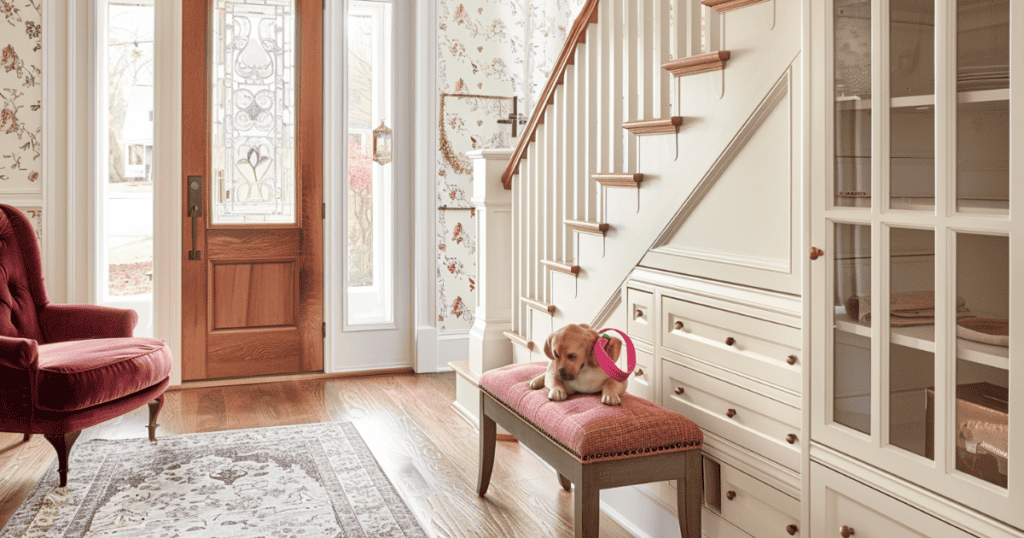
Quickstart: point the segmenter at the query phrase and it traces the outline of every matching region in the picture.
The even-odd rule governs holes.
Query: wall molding
[[[676,244],[671,244],[655,248],[650,251],[655,253],[719,263],[787,274],[791,272],[790,259],[761,257],[739,254],[725,251],[702,249],[694,247],[688,247]]]

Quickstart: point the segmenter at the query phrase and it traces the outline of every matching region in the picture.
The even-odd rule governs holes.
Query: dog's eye
[[[571,353],[568,355],[568,359],[571,360],[576,360],[577,355],[575,353]]]
[[[556,359],[559,359],[560,357],[558,352],[556,352],[558,351],[554,352],[554,355]]]

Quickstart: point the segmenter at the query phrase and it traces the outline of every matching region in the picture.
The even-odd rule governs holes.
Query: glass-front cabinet
[[[1016,80],[1024,71],[1024,0],[825,0],[812,2],[812,153],[811,222],[812,440],[1017,527],[1024,528],[1024,261],[1024,84]]]

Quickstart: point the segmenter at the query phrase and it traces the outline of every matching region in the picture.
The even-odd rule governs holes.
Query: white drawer
[[[662,405],[689,417],[703,429],[733,442],[795,471],[800,471],[800,435],[801,413],[797,408],[683,366],[663,358],[661,362],[662,390]]]
[[[655,318],[653,293],[630,288],[626,289],[627,323],[627,333],[631,337],[653,344],[654,331],[653,326]]]
[[[652,385],[654,378],[654,361],[652,353],[643,349],[637,345],[636,348],[636,369],[628,380],[627,392],[650,401],[654,402],[654,388]],[[620,359],[620,366],[624,368],[628,365]]]
[[[973,536],[907,504],[819,464],[812,462],[811,475],[811,527],[814,538],[841,538],[843,526],[851,530],[849,534],[855,538],[973,538]]]
[[[802,390],[800,346],[802,342],[800,329],[672,298],[667,296],[662,298],[662,343],[664,347],[744,374],[798,393]]]
[[[705,507],[702,512],[702,536],[710,538],[751,538],[751,536],[723,519],[715,512]]]
[[[762,538],[786,538],[790,536],[810,536],[800,532],[800,502],[772,487],[726,464],[721,464],[721,514],[722,518],[755,537]]]

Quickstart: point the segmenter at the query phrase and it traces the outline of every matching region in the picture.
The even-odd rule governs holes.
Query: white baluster
[[[686,16],[686,26],[687,32],[685,38],[687,42],[687,50],[686,57],[699,55],[703,52],[702,37],[702,4],[696,0],[690,0],[686,2],[685,10]]]
[[[670,49],[670,27],[669,0],[653,0],[654,24],[654,45],[651,65],[654,75],[654,117],[659,118],[670,116],[670,74],[660,67],[667,59]]]
[[[587,107],[589,102],[587,95],[590,87],[588,83],[589,65],[588,55],[589,45],[582,42],[577,48],[577,52],[575,68],[575,84],[578,94],[575,105],[576,109],[576,146],[571,154],[575,156],[576,164],[576,176],[573,187],[573,208],[572,219],[577,220],[586,220],[586,190],[590,171],[589,162],[591,150],[588,142],[589,116]],[[575,253],[570,241],[570,258],[575,260]],[[573,232],[569,231],[570,239]]]
[[[543,300],[547,292],[547,283],[540,261],[546,258],[546,248],[548,244],[548,230],[550,226],[550,216],[548,205],[550,197],[549,186],[551,180],[549,169],[550,160],[549,141],[552,135],[550,118],[546,116],[544,124],[539,127],[536,143],[534,148],[538,157],[537,198],[537,220],[538,230],[536,242],[534,246],[534,259],[531,266],[531,270],[537,273],[537,283],[536,294],[531,297]]]
[[[595,182],[590,179],[593,174],[598,173],[601,154],[599,146],[599,135],[601,107],[600,102],[600,89],[602,85],[601,75],[602,71],[600,67],[602,58],[599,25],[591,25],[588,30],[587,55],[587,85],[586,90],[587,108],[587,135],[586,146],[588,150],[588,165],[586,173],[585,206],[585,220],[595,220],[597,206]]]
[[[654,72],[655,68],[653,56],[655,44],[654,37],[654,29],[655,25],[653,0],[641,0],[641,29],[642,73],[641,77],[642,91],[642,118],[647,119],[655,118],[654,111],[654,88],[656,84]],[[657,69],[661,69],[660,64]]]
[[[561,104],[562,120],[562,134],[558,152],[561,166],[559,186],[561,205],[561,218],[555,220],[560,246],[557,256],[559,260],[564,262],[571,259],[570,247],[571,239],[568,228],[564,224],[564,219],[574,218],[574,195],[577,179],[576,175],[577,149],[575,142],[575,136],[577,127],[576,114],[577,101],[576,78],[576,64],[568,66],[565,74],[563,92],[564,99]]]
[[[722,36],[721,31],[721,15],[715,10],[707,6],[703,6],[703,13],[705,21],[705,52],[712,52],[721,50],[722,45],[721,40]]]
[[[624,11],[625,31],[625,64],[624,75],[626,79],[625,99],[626,119],[630,121],[644,119],[640,116],[639,97],[639,81],[642,71],[640,64],[639,41],[639,3],[632,0],[622,1]],[[626,160],[625,171],[634,173],[638,168],[638,137],[626,131]]]
[[[546,207],[544,219],[546,223],[546,230],[544,254],[542,259],[551,260],[555,258],[557,252],[561,247],[559,238],[561,227],[558,222],[562,220],[561,213],[561,201],[559,197],[559,186],[564,180],[558,173],[561,157],[559,150],[559,144],[562,133],[562,117],[561,110],[564,93],[564,88],[558,87],[555,93],[554,104],[548,108],[548,123],[546,127],[549,134],[546,150],[547,159],[546,168]],[[544,298],[548,303],[552,302],[550,274],[545,269],[539,268],[545,280],[545,291]]]
[[[600,4],[601,15],[598,23],[609,29],[605,36],[608,41],[611,53],[608,57],[609,67],[609,77],[605,78],[608,85],[610,111],[609,124],[604,128],[610,150],[608,166],[604,171],[609,173],[622,171],[623,161],[623,95],[624,77],[623,60],[624,28],[621,22],[623,14],[623,8],[620,0],[605,0]]]

